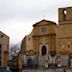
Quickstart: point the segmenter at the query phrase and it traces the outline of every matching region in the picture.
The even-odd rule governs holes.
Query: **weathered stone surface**
[[[72,69],[66,69],[66,72],[72,72]]]
[[[70,59],[70,68],[72,68],[72,59]]]
[[[65,69],[62,68],[58,69],[32,69],[26,70],[22,70],[22,72],[72,72],[72,69]]]
[[[67,55],[61,55],[61,59],[60,64],[62,66],[68,67],[69,65],[69,56]]]
[[[56,71],[54,72],[64,72],[64,69],[56,69]]]
[[[43,66],[43,67],[47,66],[47,65],[48,61],[47,63],[48,59],[48,56],[38,56],[38,66]]]
[[[21,72],[55,72],[55,69],[39,69],[35,70],[37,69],[34,69],[30,70],[24,70]]]

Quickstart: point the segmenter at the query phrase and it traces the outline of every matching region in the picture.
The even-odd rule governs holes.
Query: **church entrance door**
[[[42,55],[46,55],[47,50],[46,46],[42,46],[42,50],[41,51]]]

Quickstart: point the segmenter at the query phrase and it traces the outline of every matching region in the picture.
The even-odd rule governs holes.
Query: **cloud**
[[[10,36],[11,42],[14,40],[16,41],[14,42],[19,41],[25,36],[25,35],[30,33],[32,29],[32,25],[38,21],[42,19],[45,19],[55,21],[57,22],[58,18],[58,8],[60,7],[64,7],[71,6],[72,4],[72,0],[0,0],[0,30],[1,30]]]
[[[57,8],[64,6],[68,6],[72,4],[72,1],[70,0],[71,1],[61,0],[53,0],[55,1],[51,0],[1,0],[0,3],[0,20],[11,19],[9,18],[14,19],[14,18],[18,19],[16,18],[27,20],[33,19],[34,17],[34,19],[40,17],[44,17],[47,16],[45,17],[52,15],[56,15],[54,14],[57,10],[55,9],[59,9]]]

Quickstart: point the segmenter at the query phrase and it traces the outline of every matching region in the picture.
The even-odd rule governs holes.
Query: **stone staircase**
[[[45,67],[45,64],[49,65],[48,64],[48,56],[46,55],[44,56],[38,56],[38,66],[41,67]]]

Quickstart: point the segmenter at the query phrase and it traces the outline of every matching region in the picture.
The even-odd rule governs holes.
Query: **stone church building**
[[[26,67],[30,68],[35,67],[41,67],[45,68],[48,67],[46,68],[51,67],[72,67],[72,7],[67,7],[63,8],[59,8],[58,11],[58,24],[52,21],[49,21],[44,19],[38,22],[33,25],[33,29],[31,33],[29,35],[25,36],[23,40],[22,41],[21,45],[21,49],[19,53],[19,68],[21,69]]]

